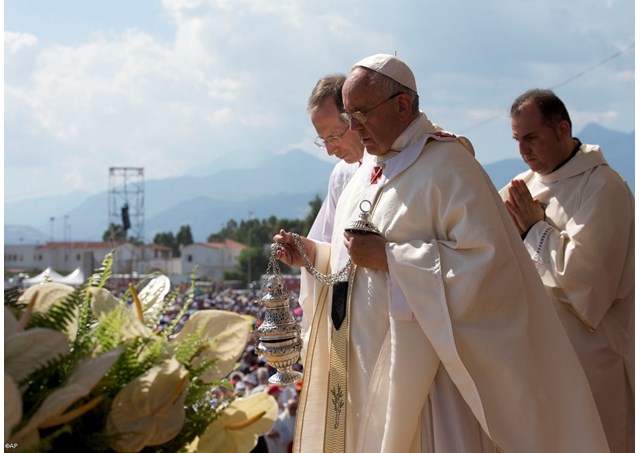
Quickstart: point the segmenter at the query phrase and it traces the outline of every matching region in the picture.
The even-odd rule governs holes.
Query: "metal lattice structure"
[[[144,167],[109,167],[108,214],[108,226],[110,233],[110,242],[116,242],[117,226],[122,226],[126,237],[132,239],[137,243],[143,244],[145,239],[144,234],[144,200],[145,196],[144,181]]]

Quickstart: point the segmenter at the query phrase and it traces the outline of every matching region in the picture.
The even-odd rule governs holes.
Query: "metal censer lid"
[[[379,229],[371,222],[370,218],[370,214],[372,206],[370,201],[364,200],[359,204],[360,212],[358,218],[353,220],[349,223],[345,229],[345,231],[356,234],[373,234],[382,235]],[[368,204],[368,209],[364,209],[362,205]]]

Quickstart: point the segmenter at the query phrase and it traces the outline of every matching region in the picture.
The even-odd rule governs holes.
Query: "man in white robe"
[[[439,445],[432,435],[435,425],[468,423],[430,410],[429,396],[436,373],[443,368],[468,405],[477,424],[498,452],[607,452],[608,447],[586,378],[522,243],[488,177],[460,139],[441,132],[419,111],[415,80],[408,66],[391,55],[375,55],[355,64],[343,88],[346,116],[371,155],[384,159],[384,167],[373,159],[362,164],[339,199],[331,244],[300,238],[306,254],[317,270],[325,274],[338,272],[350,256],[355,266],[350,292],[346,441],[343,452],[456,452],[455,445]],[[293,451],[307,453],[323,451],[331,341],[331,289],[310,280],[316,295]],[[371,221],[381,230],[381,236],[343,233],[358,212],[364,199],[373,203]],[[304,263],[291,234],[282,231],[273,239],[282,245],[277,257],[290,265]],[[313,279],[308,272],[302,278]]]
[[[349,130],[348,124],[341,120],[340,115],[343,111],[342,88],[346,76],[341,74],[324,76],[316,83],[308,100],[307,112],[309,112],[311,121],[318,135],[314,143],[319,147],[326,150],[328,156],[335,156],[340,160],[334,167],[329,178],[327,194],[310,230],[307,236],[312,239],[330,243],[333,230],[333,223],[337,201],[344,188],[360,165],[363,158],[364,148],[360,142],[357,134]]]
[[[336,205],[340,195],[360,165],[364,156],[364,147],[360,142],[357,134],[349,129],[348,124],[343,121],[340,116],[344,109],[342,97],[342,89],[346,76],[342,74],[326,75],[318,80],[309,97],[307,107],[311,121],[318,135],[314,143],[318,147],[326,150],[328,155],[337,157],[339,161],[331,172],[328,183],[327,194],[306,237],[322,242],[331,242]],[[303,316],[301,324],[301,333],[303,340],[303,349],[301,356],[305,355],[311,317],[314,309],[314,301],[310,295],[310,288],[306,281],[301,281],[299,302],[303,312]]]
[[[515,100],[511,108],[513,138],[518,141],[520,154],[531,169],[519,175],[500,192],[529,253],[534,262],[587,375],[612,453],[626,453],[634,451],[634,305],[635,295],[634,272],[634,198],[628,186],[616,172],[607,165],[599,146],[583,144],[572,136],[571,120],[564,104],[551,90],[529,90]]]

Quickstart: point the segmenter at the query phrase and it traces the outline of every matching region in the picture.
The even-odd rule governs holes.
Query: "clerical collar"
[[[557,166],[552,170],[553,173],[563,166],[573,158],[577,153],[582,145],[581,141],[578,138],[574,137],[573,138],[577,143],[575,147],[569,156]]]

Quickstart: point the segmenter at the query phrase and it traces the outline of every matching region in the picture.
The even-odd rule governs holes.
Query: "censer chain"
[[[297,248],[301,255],[307,270],[312,276],[322,284],[326,286],[332,286],[341,281],[346,281],[350,273],[352,266],[351,258],[350,257],[344,267],[334,274],[324,274],[315,268],[306,254],[303,244],[301,243],[300,236],[296,233],[291,233],[291,235]]]

